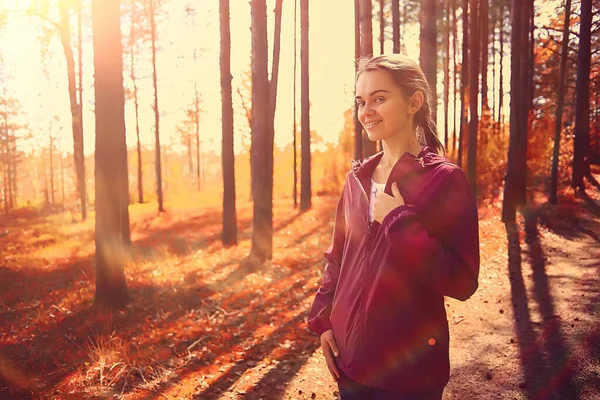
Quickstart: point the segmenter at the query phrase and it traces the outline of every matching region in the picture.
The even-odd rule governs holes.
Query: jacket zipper
[[[366,305],[365,300],[366,296],[365,292],[366,288],[367,276],[367,271],[366,264],[369,257],[371,237],[372,224],[369,220],[367,212],[368,230],[366,240],[366,250],[364,258],[364,264],[362,273],[363,275],[363,286],[361,291],[362,303],[362,310],[363,314],[362,321],[362,340],[364,340],[366,327]],[[368,205],[370,201],[362,184],[354,172],[353,175],[356,181],[367,201]]]

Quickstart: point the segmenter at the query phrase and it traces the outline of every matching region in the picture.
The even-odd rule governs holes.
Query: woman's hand
[[[340,378],[340,373],[338,369],[336,364],[335,359],[339,354],[339,352],[335,338],[332,330],[331,329],[321,334],[320,339],[322,350],[325,357],[328,368],[333,378],[337,383]]]
[[[396,208],[405,204],[404,200],[399,190],[396,182],[394,182],[391,187],[393,195],[394,196],[390,196],[384,192],[378,193],[373,206],[373,217],[375,221],[381,223],[387,214]]]

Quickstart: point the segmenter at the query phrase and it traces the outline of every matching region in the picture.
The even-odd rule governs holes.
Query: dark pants
[[[442,400],[443,389],[435,388],[430,391],[417,394],[408,394],[365,386],[352,380],[340,370],[341,377],[338,384],[341,400]]]

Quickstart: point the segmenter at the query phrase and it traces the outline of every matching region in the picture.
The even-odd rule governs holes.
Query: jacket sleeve
[[[445,183],[441,187],[439,206],[429,231],[424,226],[415,210],[409,206],[400,206],[388,214],[382,222],[386,240],[395,255],[401,260],[403,268],[440,294],[465,301],[477,290],[480,262],[477,206],[467,178],[462,170],[456,169],[448,173]]]
[[[338,202],[335,218],[333,235],[331,244],[324,254],[326,264],[323,272],[322,283],[315,296],[308,318],[308,325],[311,330],[320,336],[324,332],[331,329],[330,315],[341,266],[342,257],[345,240],[344,196],[344,190]]]

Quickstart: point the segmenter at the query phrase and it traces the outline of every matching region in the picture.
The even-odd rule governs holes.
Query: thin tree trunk
[[[510,132],[508,162],[505,183],[502,216],[503,223],[514,223],[516,220],[516,212],[518,201],[518,175],[524,171],[519,171],[518,156],[519,153],[518,148],[521,144],[520,136],[522,135],[521,128],[519,121],[522,102],[521,73],[520,69],[521,65],[521,30],[522,26],[521,21],[521,2],[524,0],[512,0],[511,23],[511,68],[510,91]]]
[[[379,0],[379,36],[380,50],[380,54],[384,54],[384,44],[385,36],[384,38],[385,28],[384,7],[384,0]]]
[[[61,152],[60,159],[61,179],[61,204],[64,211],[65,205],[65,193],[64,174],[64,162],[62,153]]]
[[[420,65],[427,78],[429,84],[431,95],[430,103],[432,119],[437,122],[437,92],[436,88],[437,74],[437,30],[436,26],[437,22],[436,0],[422,0],[419,16],[420,20]]]
[[[96,152],[95,159],[95,205],[96,213],[95,224],[96,304],[119,309],[124,307],[128,301],[128,296],[124,270],[126,250],[130,242],[129,231],[127,153],[125,127],[122,54],[120,24],[120,0],[92,0],[92,21],[95,73]]]
[[[521,92],[522,102],[520,109],[520,117],[519,122],[521,126],[519,139],[521,144],[518,147],[518,170],[520,171],[518,183],[518,205],[522,205],[526,204],[527,184],[527,139],[529,128],[529,120],[532,102],[531,93],[532,82],[531,59],[533,56],[531,52],[530,37],[530,29],[532,5],[533,0],[528,0],[522,2],[521,21],[521,62],[521,82],[520,84],[524,91]]]
[[[467,106],[466,97],[468,81],[468,75],[469,55],[468,51],[469,47],[469,35],[468,10],[469,0],[463,0],[462,7],[462,52],[461,75],[461,83],[460,92],[461,104],[460,113],[461,117],[460,126],[459,143],[457,160],[457,164],[462,168],[464,168],[463,161],[463,146],[467,124]]]
[[[456,158],[456,151],[457,129],[458,128],[457,123],[456,115],[457,111],[457,96],[458,92],[457,87],[458,82],[457,79],[458,74],[457,71],[458,64],[457,63],[457,47],[458,43],[457,28],[457,18],[456,11],[457,7],[456,0],[451,0],[452,33],[453,41],[452,63],[453,67],[453,114],[452,112],[453,120],[453,133],[451,150],[451,154]]]
[[[161,156],[160,131],[159,129],[160,121],[158,102],[157,67],[156,69],[156,30],[154,0],[149,0],[149,15],[152,52],[152,76],[154,92],[154,102],[155,128],[155,162],[156,184],[158,207],[158,212],[164,212],[162,179]]]
[[[134,104],[135,115],[136,133],[137,163],[138,201],[141,205],[144,201],[143,194],[143,181],[142,160],[142,156],[140,136],[139,115],[139,107],[138,90],[135,69],[135,54],[136,32],[136,28],[135,24],[137,21],[136,4],[136,0],[132,0],[132,10],[130,36],[130,45],[131,67],[130,74],[133,86]]]
[[[194,119],[195,125],[195,132],[196,154],[196,176],[197,190],[200,191],[202,187],[202,183],[201,174],[201,160],[202,159],[200,149],[200,100],[196,82],[194,85],[194,94],[195,92],[194,103],[195,107],[194,109],[195,115]]]
[[[354,106],[354,158],[358,160],[363,157],[363,130],[358,118],[358,108],[356,102],[353,102]],[[354,0],[355,29],[355,59],[358,59],[361,55],[361,33],[360,31],[361,27],[360,22],[361,4],[361,0]],[[355,64],[355,74],[357,71],[357,64]]]
[[[293,199],[294,209],[298,208],[298,203],[297,199],[298,195],[297,185],[298,181],[297,166],[297,56],[297,11],[298,13],[297,4],[298,0],[294,0],[294,31],[293,38],[294,42],[293,49],[294,56],[293,67],[293,139],[293,174],[294,178],[293,187]]]
[[[488,93],[488,89],[489,41],[489,0],[480,0],[480,8],[479,13],[481,24],[478,37],[480,38],[481,42],[481,86],[482,108],[482,114],[486,115],[489,108]]]
[[[500,44],[499,53],[499,74],[498,97],[498,115],[497,119],[498,125],[498,130],[504,126],[503,104],[504,100],[504,68],[503,64],[504,60],[504,32],[505,10],[504,5],[502,5],[500,15],[500,25],[499,38]]]
[[[491,36],[491,46],[490,46],[492,65],[492,87],[491,91],[492,95],[491,97],[490,116],[487,118],[491,118],[491,123],[488,125],[493,129],[489,129],[493,132],[494,122],[496,119],[495,113],[497,108],[495,103],[496,83],[496,29],[496,14],[492,12],[490,20],[491,24],[490,30]]]
[[[393,53],[398,54],[400,53],[400,13],[399,6],[400,8],[399,0],[392,0],[391,6],[392,8],[392,29]]]
[[[49,154],[50,176],[50,194],[51,204],[53,208],[54,208],[56,204],[55,201],[54,178],[55,173],[54,172],[54,167],[53,158],[54,158],[53,151],[54,142],[53,144],[53,138],[50,134],[49,139],[50,144],[49,147]]]
[[[83,179],[82,187],[79,189],[86,205],[86,209],[85,213],[87,217],[87,193],[85,161],[85,156],[83,150],[83,75],[83,58],[82,27],[83,12],[82,7],[82,0],[78,0],[77,5],[78,37],[77,41],[78,45],[78,92],[79,96],[78,103],[79,123],[80,127],[81,151],[81,172]]]
[[[269,177],[271,166],[269,161],[273,156],[270,146],[271,140],[268,136],[269,128],[269,113],[270,109],[269,96],[267,28],[266,0],[251,0],[251,18],[252,52],[251,66],[252,70],[252,115],[251,174],[253,202],[253,221],[251,254],[261,262],[265,261],[271,253],[272,243],[272,188]]]
[[[81,114],[81,105],[77,100],[77,87],[75,71],[75,64],[73,51],[71,45],[71,33],[69,25],[69,14],[66,1],[59,2],[60,28],[60,33],[61,41],[66,60],[67,68],[68,87],[72,121],[72,126],[74,146],[74,158],[78,192],[80,198],[81,206],[82,220],[87,219],[87,207],[85,177],[85,162],[83,150],[83,136]]]
[[[229,0],[220,0],[220,38],[221,42],[220,49],[221,89],[222,97],[222,160],[223,182],[223,215],[222,219],[223,229],[223,245],[233,245],[237,244],[237,223],[235,197],[235,167],[232,92],[231,57],[231,42],[230,19]],[[196,91],[196,100],[198,99]]]
[[[312,195],[311,162],[310,139],[310,121],[309,106],[310,102],[309,89],[309,0],[300,0],[301,18],[301,121],[301,151],[302,155],[301,176],[301,190],[300,211],[303,212],[311,209]]]
[[[371,0],[360,0],[360,53],[361,57],[373,57],[373,39],[372,16],[372,5]],[[376,153],[377,144],[369,139],[366,134],[361,136],[363,140],[362,151],[362,157],[367,157]]]
[[[565,83],[566,78],[568,53],[569,49],[568,44],[570,31],[569,27],[571,11],[571,0],[566,0],[563,28],[563,40],[561,50],[560,74],[559,78],[557,96],[557,103],[555,115],[555,129],[552,168],[549,200],[550,204],[557,205],[558,176],[558,166],[562,125],[562,117],[564,106]]]
[[[445,13],[444,36],[444,106],[444,145],[446,149],[448,149],[449,143],[449,99],[450,87],[449,89],[450,81],[450,7],[449,0],[445,0],[444,5]]]
[[[590,112],[589,108],[590,90],[591,39],[592,15],[592,0],[581,0],[581,17],[579,37],[579,44],[576,86],[575,125],[574,151],[573,160],[572,186],[574,190],[581,192],[585,190],[583,178],[587,171],[587,159],[589,147],[589,130]]]
[[[478,82],[480,59],[479,51],[481,47],[480,37],[478,0],[471,0],[471,44],[469,84],[470,117],[469,124],[468,146],[467,173],[474,194],[477,198],[477,150],[478,128],[479,119],[478,114]]]

